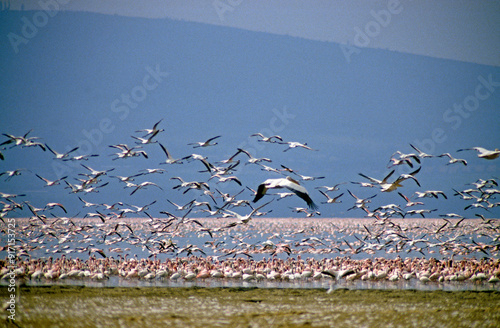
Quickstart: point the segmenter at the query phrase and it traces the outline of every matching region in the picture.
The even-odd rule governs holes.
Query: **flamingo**
[[[245,164],[257,164],[257,163],[265,161],[266,162],[273,162],[268,158],[256,158],[252,156],[249,152],[243,149],[239,148],[238,149],[239,152],[237,154],[240,152],[241,152],[245,154],[249,157],[248,162]]]
[[[136,144],[148,144],[157,143],[159,142],[155,140],[155,141],[152,140],[156,135],[158,132],[154,134],[152,134],[148,139],[134,136],[130,136],[133,138],[137,140]]]
[[[257,136],[261,138],[257,141],[264,142],[275,143],[277,142],[272,140],[272,139],[276,139],[282,142],[283,142],[283,139],[278,135],[274,135],[269,137],[265,137],[262,133],[256,133],[249,136],[253,137],[251,136]]]
[[[427,154],[422,151],[416,147],[414,145],[410,144],[411,147],[418,152],[418,157],[423,158],[430,158],[435,156],[428,154]]]
[[[327,191],[325,192],[331,192],[339,190],[338,186],[342,184],[345,184],[345,182],[343,182],[341,183],[336,184],[333,186],[321,186],[314,188],[317,189],[323,188]]]
[[[425,203],[421,202],[414,202],[410,201],[410,199],[406,196],[400,192],[397,193],[407,202],[407,203],[405,207],[409,207],[418,205],[422,205]]]
[[[350,210],[355,208],[359,208],[363,209],[365,208],[367,203],[370,203],[372,198],[373,198],[378,194],[375,194],[367,198],[361,198],[355,195],[349,190],[347,190],[352,197],[356,200],[355,203],[355,205],[349,209],[347,210]]]
[[[439,195],[442,195],[446,200],[447,198],[443,191],[439,191],[429,190],[428,191],[420,192],[416,191],[415,194],[416,196],[417,194],[417,198],[431,197],[438,198]]]
[[[159,129],[157,128],[160,122],[162,122],[163,119],[160,119],[159,121],[154,124],[152,129],[143,129],[135,131],[137,132],[146,132],[146,135],[145,133],[144,137],[150,135],[155,135],[159,133],[164,131],[164,129]]]
[[[141,189],[148,186],[155,186],[162,190],[164,190],[161,187],[154,183],[153,182],[145,181],[140,184],[134,185],[135,189],[132,191],[130,195],[134,194],[137,190]]]
[[[187,145],[194,145],[193,148],[204,147],[213,146],[217,145],[217,142],[211,143],[210,142],[216,139],[221,137],[220,134],[219,136],[213,137],[208,139],[208,140],[201,142],[190,143]]]
[[[96,177],[107,174],[107,172],[110,172],[116,169],[114,168],[108,170],[100,171],[91,168],[83,164],[80,165],[85,168],[91,172],[91,176],[92,175]],[[82,174],[81,174],[79,175],[84,175]]]
[[[160,143],[159,144],[165,154],[167,158],[165,162],[159,163],[162,164],[182,164],[182,160],[186,158],[178,159],[173,158],[166,148]]]
[[[55,155],[55,158],[53,159],[64,159],[68,157],[70,153],[71,153],[77,150],[80,147],[76,147],[72,149],[65,153],[59,153],[53,150],[46,144],[45,143],[46,148]]]
[[[464,159],[459,159],[455,158],[449,153],[443,153],[443,154],[436,156],[439,157],[447,157],[449,158],[449,162],[446,164],[448,165],[456,163],[461,163],[466,166],[467,165],[467,161]]]
[[[0,177],[1,176],[5,174],[7,175],[7,177],[5,181],[9,181],[12,177],[21,175],[21,172],[24,171],[30,171],[26,169],[15,169],[17,170],[7,171],[0,173]]]
[[[285,152],[293,148],[299,147],[304,148],[309,150],[318,151],[315,149],[313,149],[308,146],[307,143],[293,142],[293,141],[291,142],[278,142],[281,144],[287,144],[288,146],[289,147],[282,151],[284,151]]]
[[[238,214],[238,213],[225,209],[223,210],[235,216],[239,221],[239,222],[244,224],[248,223],[251,219],[252,215],[253,215],[259,210],[265,206],[272,202],[272,200],[254,209],[248,214],[243,216]]]
[[[46,184],[46,186],[52,186],[59,185],[61,181],[67,178],[67,176],[65,176],[56,180],[52,181],[49,180],[38,175],[39,174],[34,174],[40,179],[43,180]]]
[[[327,194],[321,190],[319,190],[320,193],[324,195],[327,199],[327,201],[326,202],[322,202],[322,204],[329,204],[340,203],[342,202],[338,200],[343,194],[343,193],[333,198],[331,197]]]

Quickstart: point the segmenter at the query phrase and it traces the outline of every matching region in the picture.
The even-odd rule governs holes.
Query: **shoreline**
[[[330,327],[336,326],[351,327],[362,325],[379,326],[390,324],[394,327],[448,326],[461,327],[497,327],[500,322],[500,291],[455,291],[379,290],[359,290],[337,289],[329,293],[322,289],[302,289],[216,288],[191,287],[187,288],[139,287],[135,288],[117,287],[40,286],[36,287],[20,287],[16,323],[24,327],[64,326],[81,327],[121,326],[134,327],[155,326],[184,327],[209,327],[213,326],[228,327],[248,326],[285,327],[313,326]]]

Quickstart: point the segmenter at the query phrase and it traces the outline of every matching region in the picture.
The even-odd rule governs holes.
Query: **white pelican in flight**
[[[490,160],[492,160],[498,158],[500,155],[500,149],[490,150],[480,147],[473,147],[471,148],[461,149],[457,150],[457,152],[467,150],[476,150],[478,153],[478,157],[480,158],[484,158]]]
[[[256,202],[263,197],[268,189],[285,188],[291,191],[301,198],[306,202],[310,209],[316,210],[317,206],[310,197],[306,188],[300,185],[298,181],[295,180],[290,177],[284,178],[268,179],[261,183],[258,187],[256,195],[253,202]]]

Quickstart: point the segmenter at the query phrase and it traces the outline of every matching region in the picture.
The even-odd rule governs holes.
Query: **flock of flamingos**
[[[79,217],[66,217],[56,213],[68,213],[66,205],[56,201],[39,206],[36,199],[28,199],[28,194],[11,194],[0,192],[2,238],[10,241],[0,251],[11,256],[0,262],[0,277],[7,279],[14,266],[18,281],[106,280],[112,277],[153,281],[189,281],[203,279],[229,279],[245,281],[331,280],[398,281],[416,279],[422,283],[460,281],[495,285],[500,279],[500,226],[497,219],[484,217],[500,204],[495,200],[500,191],[497,177],[485,177],[469,184],[474,187],[462,190],[453,189],[453,196],[441,190],[423,190],[407,196],[401,190],[406,179],[421,188],[418,177],[424,161],[431,157],[447,158],[447,165],[468,165],[467,161],[445,153],[438,155],[426,154],[413,145],[414,153],[394,152],[389,162],[391,170],[384,178],[374,178],[359,172],[364,181],[349,182],[363,188],[375,188],[384,193],[395,192],[401,197],[401,204],[385,204],[372,209],[371,202],[377,194],[367,198],[359,198],[348,188],[336,194],[346,182],[330,186],[318,186],[316,194],[306,187],[309,181],[325,178],[301,175],[295,170],[284,165],[274,166],[272,158],[258,158],[245,149],[237,148],[229,158],[217,161],[196,153],[175,159],[159,140],[163,129],[159,120],[152,128],[137,130],[132,147],[124,143],[110,145],[113,166],[105,170],[92,169],[92,159],[100,154],[81,154],[78,147],[60,153],[28,132],[21,137],[5,133],[0,145],[0,160],[8,163],[10,149],[38,148],[56,161],[78,163],[82,171],[75,177],[64,176],[52,181],[28,169],[21,168],[0,172],[2,188],[15,183],[19,175],[31,175],[56,194],[63,190],[79,200],[85,213]],[[180,176],[169,177],[177,183],[171,188],[190,200],[184,204],[178,205],[169,199],[162,205],[159,198],[144,205],[130,205],[132,199],[144,189],[155,188],[164,193],[165,184],[157,181],[135,182],[140,178],[157,176],[166,172],[163,168],[142,168],[131,175],[112,175],[121,170],[120,161],[133,161],[133,156],[148,159],[155,150],[165,153],[164,165],[174,166],[195,163],[202,180],[186,181]],[[421,209],[426,197],[435,198],[459,197],[467,202],[464,211],[475,214],[469,218],[453,213],[439,214],[440,218],[425,218],[433,210]],[[323,208],[352,198],[351,210],[363,213],[364,219],[351,220],[319,218],[319,197]],[[257,133],[250,136],[285,152],[317,152],[305,143],[284,140],[279,135],[267,136]],[[129,192],[126,199],[110,204],[90,202],[88,196],[103,191],[112,183],[121,184]],[[275,207],[281,206],[279,200],[286,197],[295,197],[297,206],[291,210],[305,215],[299,219],[263,219]],[[272,177],[254,186],[246,186],[237,175],[239,168],[247,165],[265,171]],[[500,151],[474,147],[456,151],[477,151],[477,161],[498,159]],[[194,149],[218,146],[219,135],[203,141],[187,144]],[[241,191],[231,194],[220,191],[225,183],[240,187]],[[395,166],[406,166],[409,172],[393,177],[396,171]],[[150,211],[154,204],[168,207],[156,213]],[[420,220],[403,220],[414,215]],[[7,238],[15,233],[15,239]]]

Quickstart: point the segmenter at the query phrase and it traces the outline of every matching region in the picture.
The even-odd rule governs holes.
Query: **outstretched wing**
[[[253,202],[256,202],[264,196],[267,190],[265,184],[260,184],[257,190],[257,192],[254,199],[253,198]]]
[[[309,208],[313,210],[317,210],[318,206],[312,200],[307,192],[303,192],[296,189],[290,188],[288,187],[286,188],[293,192],[298,196],[304,200],[307,204]]]

